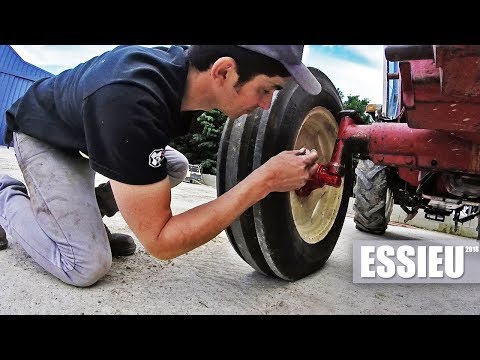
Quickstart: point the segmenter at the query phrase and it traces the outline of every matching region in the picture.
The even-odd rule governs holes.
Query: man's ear
[[[230,76],[236,73],[236,63],[233,58],[229,57],[221,57],[215,61],[211,68],[210,75],[215,80],[225,81]]]

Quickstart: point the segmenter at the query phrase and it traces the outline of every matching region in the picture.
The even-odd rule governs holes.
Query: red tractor
[[[355,221],[357,229],[379,235],[386,231],[393,203],[398,204],[406,213],[406,220],[413,218],[421,208],[427,218],[441,222],[451,214],[456,225],[479,216],[480,194],[480,67],[480,45],[421,45],[416,46],[385,46],[384,107],[367,107],[375,122],[366,126],[355,111],[345,110],[335,86],[319,69],[310,68],[324,88],[318,96],[309,95],[293,82],[277,93],[269,111],[259,109],[251,114],[226,123],[219,149],[217,165],[217,192],[222,195],[271,157],[286,149],[313,148],[318,150],[320,166],[316,174],[302,189],[288,193],[272,193],[241,215],[225,232],[239,256],[259,272],[291,281],[299,279],[321,268],[332,253],[344,223],[353,182]],[[359,157],[358,166],[352,167],[352,155]]]

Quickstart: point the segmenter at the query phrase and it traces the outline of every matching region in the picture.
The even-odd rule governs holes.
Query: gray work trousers
[[[9,236],[22,246],[27,253],[44,269],[64,282],[76,286],[83,287],[92,285],[105,275],[110,268],[112,260],[110,247],[95,192],[95,172],[89,167],[89,160],[82,157],[66,153],[48,144],[21,133],[14,133],[14,148],[16,157],[27,185],[7,175],[0,176],[0,224]],[[185,178],[188,168],[188,161],[181,153],[170,147],[166,147],[167,170],[172,187],[178,184]]]

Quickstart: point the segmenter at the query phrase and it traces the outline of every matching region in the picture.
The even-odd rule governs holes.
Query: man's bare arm
[[[318,157],[316,153],[300,156],[298,151],[286,151],[274,157],[261,167],[257,169],[241,182],[218,198],[177,215],[172,216],[170,205],[171,198],[170,185],[168,179],[149,185],[128,185],[111,180],[111,186],[120,211],[129,226],[150,254],[161,259],[168,259],[176,257],[204,244],[213,238],[226,228],[247,209],[273,191],[289,191],[303,186],[317,168],[313,166]]]

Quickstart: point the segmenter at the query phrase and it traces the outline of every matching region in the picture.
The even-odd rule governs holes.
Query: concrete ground
[[[16,242],[11,239],[8,249],[0,252],[0,314],[265,314],[480,314],[480,284],[353,284],[352,279],[352,241],[370,237],[356,230],[351,217],[347,217],[336,247],[323,269],[303,279],[293,283],[265,276],[256,272],[236,254],[224,232],[205,245],[171,261],[158,260],[147,254],[139,242],[137,251],[133,256],[114,258],[111,271],[100,281],[90,288],[78,288],[64,284],[38,267]],[[217,193],[213,187],[183,183],[172,190],[172,209],[175,214],[215,198]],[[457,236],[402,226],[390,225],[385,236],[390,239],[453,239]],[[12,151],[0,147],[0,172],[21,178]],[[130,232],[121,215],[104,220],[113,232]]]

